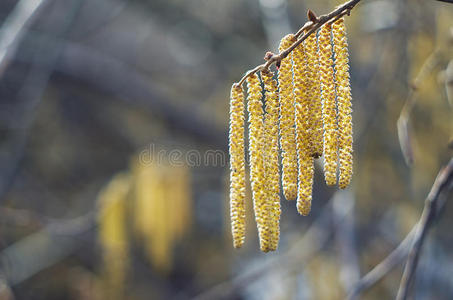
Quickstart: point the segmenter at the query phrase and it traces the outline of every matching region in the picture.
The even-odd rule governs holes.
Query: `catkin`
[[[127,202],[130,189],[131,181],[129,176],[125,174],[118,174],[111,181],[100,193],[98,197],[100,208],[98,217],[99,227],[99,238],[101,243],[103,256],[103,267],[107,278],[109,299],[123,299],[124,289],[129,257],[128,240],[128,236],[126,227],[127,221]]]
[[[230,167],[230,210],[233,242],[234,248],[239,248],[244,244],[245,236],[245,219],[246,215],[245,206],[245,161],[244,138],[244,96],[242,88],[240,85],[234,84],[231,89],[230,106],[230,118],[229,141]]]
[[[322,112],[324,133],[323,134],[324,170],[325,180],[327,185],[335,185],[337,181],[336,173],[337,167],[337,155],[338,143],[337,136],[338,132],[336,116],[335,90],[334,79],[334,74],[332,58],[331,35],[331,24],[325,24],[320,30],[318,43],[319,47],[318,52],[320,64],[320,76],[322,96]]]
[[[249,114],[249,140],[250,172],[250,177],[252,188],[252,194],[254,206],[255,217],[258,229],[260,244],[260,249],[264,252],[269,252],[271,248],[270,239],[271,241],[270,226],[270,207],[267,195],[265,181],[264,150],[264,128],[262,102],[262,93],[260,81],[256,74],[252,74],[247,77],[248,97],[247,99],[248,103],[247,107]]]
[[[292,59],[293,55],[292,51],[286,58],[282,59],[278,71],[279,105],[279,111],[280,117],[279,121],[280,139],[280,143],[282,159],[282,180],[283,194],[287,200],[295,200],[297,196],[297,158],[295,134],[294,123],[295,125],[295,112],[294,107],[295,101],[293,92],[292,67]],[[282,52],[291,46],[296,40],[295,36],[292,34],[288,34],[282,39],[279,47],[279,51]]]
[[[308,215],[311,209],[314,174],[314,159],[324,155],[324,176],[327,185],[338,185],[343,189],[351,183],[353,162],[352,157],[353,148],[351,91],[349,73],[348,49],[344,19],[340,18],[333,20],[327,20],[318,32],[302,28],[306,36],[298,40],[295,34],[288,34],[280,41],[278,56],[268,51],[264,59],[269,62],[250,71],[240,82],[247,81],[247,101],[249,140],[250,177],[254,211],[259,235],[260,249],[264,252],[276,250],[279,242],[281,209],[280,194],[279,149],[282,157],[282,189],[284,197],[288,200],[297,199],[297,211],[302,215]],[[245,224],[245,193],[244,128],[244,97],[242,87],[234,83],[231,92],[230,123],[230,209],[234,247],[239,248],[244,244]],[[278,82],[274,79],[274,73],[267,69],[271,63],[276,63]],[[315,23],[322,22],[309,9],[308,16],[309,20]],[[283,52],[288,49],[289,53],[280,61]],[[256,70],[261,70],[259,78]],[[337,180],[337,168],[340,174]]]
[[[279,224],[281,211],[280,204],[280,192],[278,152],[278,119],[279,115],[278,106],[278,98],[277,83],[273,78],[274,73],[267,70],[261,71],[261,77],[263,81],[265,90],[265,116],[264,120],[265,130],[265,153],[264,151],[266,182],[267,198],[271,205],[271,208],[269,212],[271,216],[271,226],[270,224],[271,235],[270,250],[272,251],[276,250],[279,239]]]
[[[323,134],[322,111],[321,96],[319,75],[319,64],[317,52],[317,44],[316,33],[313,33],[304,41],[305,51],[307,59],[307,68],[305,69],[306,83],[307,84],[306,89],[307,96],[309,103],[309,112],[310,154],[316,159],[322,155],[323,147]]]
[[[348,43],[347,43],[346,30],[343,17],[334,22],[332,27],[335,57],[335,75],[338,109],[338,119],[339,137],[338,141],[339,147],[339,187],[343,189],[347,187],[351,181],[353,164],[352,157],[353,148],[352,125],[352,115],[351,90],[349,76]]]
[[[295,114],[296,136],[298,163],[298,186],[297,209],[300,214],[306,215],[310,212],[311,206],[312,195],[313,175],[314,171],[313,164],[313,158],[310,147],[310,105],[308,95],[308,82],[305,76],[308,67],[307,60],[303,44],[301,44],[293,50],[294,93],[295,97]]]

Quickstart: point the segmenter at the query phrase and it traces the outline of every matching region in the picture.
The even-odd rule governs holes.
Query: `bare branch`
[[[328,14],[317,17],[312,13],[309,17],[314,21],[309,21],[304,24],[298,31],[295,35],[297,37],[305,32],[306,33],[295,42],[287,49],[279,53],[274,55],[266,61],[267,62],[254,68],[254,69],[248,71],[238,83],[240,85],[242,85],[248,76],[257,72],[257,71],[264,70],[268,69],[271,65],[280,61],[286,57],[290,53],[309,36],[314,33],[324,24],[346,14],[349,14],[350,10],[354,8],[357,3],[362,0],[351,0],[338,7],[333,11]]]
[[[425,206],[419,221],[406,236],[396,249],[391,252],[388,256],[362,278],[348,296],[348,300],[357,299],[360,293],[374,285],[400,263],[409,255],[409,260],[404,273],[403,278],[406,286],[408,284],[415,270],[422,244],[427,231],[433,220],[437,217],[444,207],[445,204],[444,197],[439,197],[453,188],[453,159],[451,159],[447,166],[441,169],[425,201]],[[397,298],[401,300],[406,298]],[[407,294],[407,286],[405,292]],[[410,275],[406,272],[411,272]]]
[[[453,159],[451,159],[448,165],[440,171],[425,202],[425,205],[420,220],[417,225],[414,238],[406,265],[403,274],[397,296],[396,300],[405,300],[409,291],[409,287],[415,274],[422,246],[428,231],[434,221],[438,215],[439,210],[441,210],[445,205],[439,201],[442,192],[448,192],[453,186]]]
[[[419,72],[409,87],[409,92],[397,122],[397,128],[399,141],[402,152],[407,165],[412,165],[414,159],[413,157],[413,153],[411,137],[409,130],[409,118],[416,101],[417,92],[421,84],[428,74],[429,75],[438,64],[439,60],[440,52],[439,48],[436,48],[426,59],[421,68]]]
[[[347,299],[351,300],[358,299],[358,296],[365,290],[371,287],[381,280],[385,276],[406,258],[408,254],[410,245],[412,240],[415,233],[415,226],[398,246],[396,249],[395,249],[383,260],[364,276],[359,280],[349,294]]]
[[[22,0],[16,4],[15,8],[8,17],[0,30],[0,77],[8,65],[22,39],[27,28],[33,21],[45,5],[51,1],[46,0]]]

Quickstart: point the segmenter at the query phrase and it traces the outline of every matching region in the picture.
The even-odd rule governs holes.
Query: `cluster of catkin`
[[[282,171],[281,178],[283,195],[288,200],[297,200],[297,211],[303,215],[308,215],[311,208],[314,167],[314,159],[324,156],[324,173],[326,184],[337,185],[337,168],[339,169],[338,184],[341,189],[349,185],[352,175],[352,119],[351,96],[346,32],[343,17],[334,22],[324,24],[319,31],[310,35],[280,62],[276,82],[273,72],[266,69],[260,72],[261,81],[257,73],[252,73],[247,76],[247,95],[246,106],[243,88],[238,84],[233,84],[231,91],[229,144],[230,160],[230,211],[234,248],[243,246],[245,235],[245,166],[245,105],[248,112],[250,174],[254,211],[259,235],[260,249],[265,252],[276,250],[279,238],[280,202],[280,189],[279,152],[281,156]],[[279,48],[280,53],[292,46],[297,40],[294,34],[289,34],[282,39]]]
[[[191,208],[192,204],[190,178],[190,171],[188,167],[182,160],[170,162],[162,157],[156,155],[149,161],[134,158],[130,171],[115,176],[100,193],[98,197],[99,205],[98,217],[99,229],[99,239],[103,252],[105,275],[109,299],[124,299],[124,287],[127,271],[130,266],[129,253],[130,243],[135,242],[141,246],[146,257],[156,270],[165,273],[171,272],[173,261],[173,252],[177,244],[190,229],[192,221]]]

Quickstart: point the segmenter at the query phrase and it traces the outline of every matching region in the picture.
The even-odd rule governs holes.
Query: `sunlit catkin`
[[[323,147],[323,134],[322,111],[321,96],[319,75],[319,64],[317,50],[317,42],[316,33],[313,33],[304,41],[305,51],[307,59],[307,66],[305,74],[306,88],[307,97],[309,101],[309,121],[310,143],[310,154],[316,159],[322,155]]]
[[[295,114],[296,136],[298,163],[298,186],[297,209],[300,214],[306,215],[310,212],[311,206],[312,194],[313,174],[314,170],[313,165],[313,158],[310,146],[310,106],[308,95],[308,82],[304,75],[307,73],[308,66],[303,44],[300,44],[293,52],[294,89],[295,101]]]
[[[291,52],[286,58],[282,59],[278,71],[279,105],[279,110],[280,118],[279,122],[280,138],[280,142],[282,161],[282,182],[283,194],[287,200],[295,200],[297,197],[297,158],[295,134],[294,123],[295,125],[294,96],[293,92],[292,61],[293,53]],[[296,40],[295,36],[292,34],[288,34],[282,39],[279,47],[279,51],[282,52],[291,46]]]
[[[352,125],[352,115],[351,92],[349,76],[348,43],[347,43],[346,30],[343,17],[334,22],[332,27],[335,57],[335,76],[338,106],[339,156],[339,163],[340,167],[339,178],[339,187],[343,189],[347,187],[351,181],[353,164],[352,157],[353,148]]]
[[[324,153],[324,170],[325,180],[327,185],[335,185],[337,181],[336,173],[338,156],[337,155],[338,143],[337,136],[338,132],[336,116],[335,88],[334,81],[334,74],[332,58],[331,35],[331,24],[325,24],[320,30],[318,43],[319,47],[318,52],[320,64],[320,77],[322,96],[322,107],[323,125],[324,131],[323,135]]]
[[[249,114],[249,145],[250,169],[250,178],[252,189],[252,194],[254,206],[255,217],[258,229],[260,244],[260,249],[264,252],[269,252],[271,248],[270,239],[271,241],[270,226],[271,215],[269,214],[271,206],[267,198],[265,179],[264,152],[264,130],[262,102],[262,93],[260,80],[255,73],[247,77],[248,96],[247,98],[248,104],[247,106]]]
[[[245,206],[245,161],[244,138],[244,96],[242,88],[240,85],[234,84],[231,89],[230,106],[230,118],[229,141],[230,167],[230,207],[231,227],[234,247],[239,248],[243,245],[245,237],[245,219],[246,215]]]
[[[265,90],[265,153],[264,151],[265,165],[266,183],[265,187],[267,191],[267,201],[269,201],[272,207],[269,212],[271,216],[271,223],[270,227],[271,233],[270,250],[274,251],[277,248],[279,239],[279,227],[281,210],[280,205],[280,183],[278,155],[278,116],[279,116],[277,83],[273,78],[274,73],[267,70],[261,72],[261,77],[263,81]]]

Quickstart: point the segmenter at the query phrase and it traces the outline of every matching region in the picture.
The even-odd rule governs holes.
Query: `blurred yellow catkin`
[[[190,226],[191,220],[191,195],[189,179],[190,179],[188,167],[181,162],[172,165],[167,162],[154,160],[152,163],[135,162],[133,166],[134,181],[133,192],[134,202],[133,217],[135,222],[134,229],[137,236],[142,242],[146,255],[151,264],[157,269],[162,272],[168,272],[172,266],[172,258],[173,248],[176,242],[182,238]]]
[[[260,73],[264,84],[265,94],[265,149],[264,156],[265,160],[266,188],[268,193],[267,197],[271,207],[269,213],[271,216],[271,226],[270,224],[271,235],[270,250],[275,251],[278,245],[280,228],[279,224],[281,211],[280,202],[280,185],[278,147],[278,119],[279,115],[278,106],[278,99],[277,82],[273,79],[274,73],[267,70]]]
[[[305,76],[308,66],[304,46],[302,43],[293,51],[293,71],[295,103],[295,115],[296,137],[298,164],[298,186],[297,209],[300,214],[306,215],[310,212],[311,206],[314,169],[313,162],[313,157],[311,153],[310,140],[310,132],[309,127],[311,116],[309,100],[307,93],[310,89],[310,84]]]
[[[173,239],[172,233],[167,223],[167,204],[165,197],[165,188],[163,178],[163,174],[164,170],[161,164],[141,164],[140,162],[135,166],[134,176],[135,180],[134,185],[134,203],[135,229],[138,236],[143,244],[147,257],[154,267],[163,272],[170,271],[172,261],[171,256],[171,250]]]
[[[307,98],[309,102],[309,117],[308,122],[309,122],[310,146],[310,152],[313,157],[317,158],[321,156],[323,151],[323,133],[322,110],[319,71],[319,65],[317,49],[317,42],[316,33],[309,35],[304,42],[307,61],[307,67],[305,71],[305,78],[307,85],[306,90]]]
[[[352,177],[353,169],[353,163],[352,158],[353,148],[352,115],[351,90],[349,76],[349,69],[348,48],[344,18],[339,18],[332,26],[335,60],[335,75],[338,109],[338,127],[339,137],[338,141],[339,153],[339,187],[343,189],[349,185]]]
[[[107,281],[107,285],[106,289],[109,295],[109,299],[122,299],[124,295],[124,287],[128,264],[128,258],[129,254],[128,247],[128,240],[126,228],[126,202],[130,186],[130,180],[129,175],[121,174],[114,177],[111,181],[100,193],[98,197],[99,211],[98,219],[99,229],[99,240],[102,247],[103,259],[103,267]]]
[[[249,114],[249,145],[250,169],[250,179],[252,187],[252,194],[254,205],[255,218],[258,229],[260,244],[260,249],[264,252],[270,251],[270,241],[271,237],[270,230],[270,216],[269,212],[272,206],[267,196],[264,160],[264,128],[262,102],[262,92],[260,80],[256,74],[251,74],[247,79],[248,94],[247,101],[247,107]]]
[[[318,52],[320,64],[320,76],[322,95],[322,110],[324,133],[323,132],[324,156],[324,172],[325,180],[327,185],[335,185],[337,181],[337,162],[338,158],[337,154],[338,146],[338,142],[337,138],[338,132],[336,114],[335,87],[334,80],[334,74],[332,57],[331,36],[331,24],[325,24],[320,30],[318,43],[319,47]]]
[[[295,114],[294,107],[295,101],[293,92],[292,63],[293,56],[292,51],[288,56],[281,61],[278,71],[279,105],[279,110],[280,118],[279,122],[280,138],[280,142],[282,161],[282,182],[283,194],[287,200],[295,200],[297,197],[297,158],[295,134],[294,123],[295,125]],[[280,41],[279,51],[282,52],[291,46],[296,40],[295,36],[292,34],[288,34]]]
[[[231,89],[230,104],[230,118],[229,141],[230,167],[230,205],[231,227],[234,248],[239,248],[243,245],[245,237],[245,220],[246,216],[245,203],[245,161],[244,138],[244,94],[241,86],[234,84]]]

